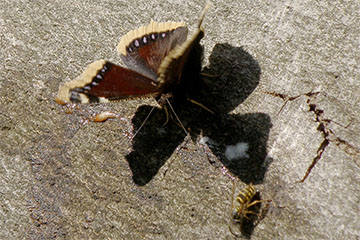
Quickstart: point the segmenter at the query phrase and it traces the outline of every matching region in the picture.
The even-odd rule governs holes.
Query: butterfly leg
[[[217,78],[221,75],[217,75],[205,73],[200,73],[201,76],[212,78]]]
[[[166,121],[165,122],[163,125],[164,126],[168,123],[169,119],[169,111],[167,105],[164,105],[163,108],[165,112],[166,117]]]
[[[211,110],[202,104],[193,99],[187,98],[188,101],[192,103],[201,107],[211,113],[215,115],[215,113]]]

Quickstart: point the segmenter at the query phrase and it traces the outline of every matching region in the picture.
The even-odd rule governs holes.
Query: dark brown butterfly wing
[[[129,32],[122,38],[118,46],[118,51],[123,61],[127,67],[148,77],[156,81],[158,76],[158,68],[163,60],[169,53],[173,49],[177,46],[182,44],[187,39],[187,29],[183,22],[173,22],[159,23],[151,21],[149,25],[140,28]]]
[[[87,66],[83,73],[77,78],[60,86],[58,95],[56,101],[62,104],[72,101],[73,102],[87,103],[92,102],[107,102],[108,100],[112,100],[143,96],[141,97],[151,96],[155,96],[159,94],[158,83],[138,73],[103,60],[99,60]]]

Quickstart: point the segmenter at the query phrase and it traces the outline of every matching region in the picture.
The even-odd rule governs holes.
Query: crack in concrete
[[[309,112],[315,113],[315,122],[319,123],[317,129],[323,136],[323,140],[317,150],[317,154],[313,159],[306,172],[302,179],[298,182],[304,182],[307,178],[312,170],[320,159],[321,159],[322,155],[329,144],[333,142],[342,150],[349,155],[354,158],[354,162],[359,168],[360,166],[356,161],[356,157],[360,158],[360,150],[355,147],[342,138],[336,136],[334,132],[330,129],[328,125],[332,122],[346,128],[350,126],[351,122],[345,126],[342,125],[330,119],[324,118],[324,110],[320,109],[314,102],[317,95],[321,92],[315,92],[311,91],[307,93],[301,94],[294,96],[290,96],[286,94],[271,92],[264,92],[264,93],[277,97],[281,98],[284,102],[278,113],[279,114],[283,109],[287,103],[296,99],[302,96],[306,96],[307,100],[306,102],[309,108]]]

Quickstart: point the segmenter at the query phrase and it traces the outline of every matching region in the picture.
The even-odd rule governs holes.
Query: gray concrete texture
[[[138,99],[105,104],[82,105],[70,110],[53,102],[60,84],[79,75],[87,64],[98,59],[105,59],[122,64],[115,48],[121,36],[153,19],[157,21],[185,21],[193,32],[205,1],[162,1],[71,1],[61,0],[49,1],[3,0],[0,4],[1,45],[0,116],[0,200],[0,239],[237,239],[229,230],[229,225],[245,239],[360,239],[360,103],[360,1],[214,1],[204,21],[205,36],[201,42],[204,47],[203,71],[216,77],[204,77],[198,100],[216,112],[214,116],[198,107],[189,104],[179,110],[178,114],[186,128],[192,130],[188,137],[173,121],[163,127],[164,113],[157,107],[138,135],[131,141],[133,134],[156,102],[152,99]],[[233,181],[231,175],[235,178],[236,192],[250,182],[257,186],[259,199],[272,199],[272,204],[260,206],[266,210],[258,224],[250,222],[233,224],[230,217]],[[226,147],[240,142],[249,143],[248,157],[230,160],[224,155]],[[102,111],[112,111],[120,115],[101,124],[86,120],[90,115]],[[310,165],[317,162],[304,182],[300,182]],[[208,144],[200,144],[204,137],[209,137]]]

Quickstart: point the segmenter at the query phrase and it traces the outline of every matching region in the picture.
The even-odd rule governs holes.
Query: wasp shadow
[[[214,77],[196,77],[201,67],[202,48],[189,57],[196,60],[186,64],[182,78],[184,83],[180,88],[181,91],[186,91],[186,95],[214,111],[213,115],[206,110],[185,100],[182,94],[175,94],[173,104],[176,113],[186,129],[190,129],[192,139],[196,139],[200,134],[209,138],[208,145],[222,165],[226,166],[232,174],[240,178],[244,182],[261,183],[268,168],[269,161],[265,161],[267,154],[266,146],[271,123],[270,117],[263,113],[232,114],[231,112],[251,94],[259,83],[261,72],[260,67],[255,59],[241,47],[234,47],[228,44],[216,44],[209,59],[209,65],[202,72]],[[163,127],[165,116],[163,110],[156,108],[143,128],[133,139],[133,151],[126,158],[132,171],[134,182],[139,185],[145,185],[151,180],[178,146],[182,143],[186,134],[178,125],[170,123]],[[140,106],[137,111],[132,121],[136,130],[140,126],[152,107],[148,106]],[[235,156],[228,154],[228,149],[239,146],[244,143],[248,148],[243,155]]]

